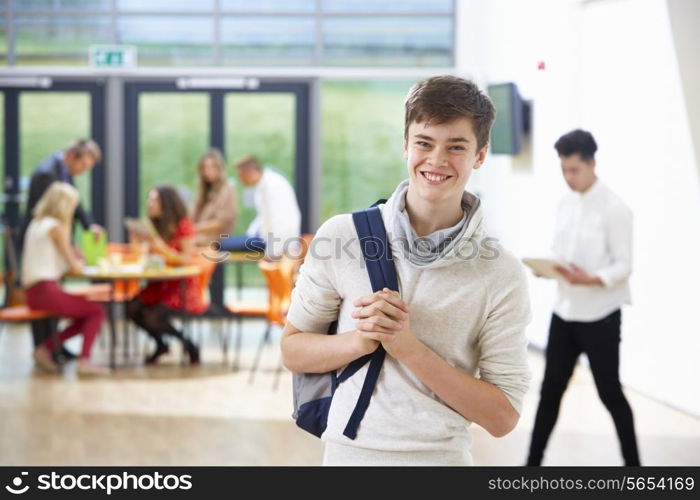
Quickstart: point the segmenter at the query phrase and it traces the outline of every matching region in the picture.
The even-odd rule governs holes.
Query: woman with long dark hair
[[[181,311],[183,306],[180,280],[151,281],[127,306],[127,316],[156,340],[156,350],[144,360],[148,364],[156,363],[157,359],[170,350],[164,339],[164,334],[169,334],[179,339],[188,355],[191,364],[199,364],[199,349],[176,328],[170,320],[174,312]],[[149,191],[147,210],[148,216],[155,229],[155,234],[148,238],[149,252],[162,256],[168,265],[186,265],[190,263],[195,246],[195,228],[187,213],[186,206],[175,189],[169,186],[160,185]],[[201,313],[205,308],[198,287],[197,276],[186,279],[185,290],[185,308],[188,313]],[[130,239],[135,240],[143,238],[132,234]]]

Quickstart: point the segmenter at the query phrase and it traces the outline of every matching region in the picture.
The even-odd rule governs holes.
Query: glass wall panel
[[[384,0],[380,1],[372,0],[323,0],[323,8],[324,12],[334,13],[339,12],[349,13],[356,12],[387,12],[410,13],[420,13],[424,12],[437,13],[451,13],[453,8],[453,0]]]
[[[284,12],[288,13],[297,12],[315,12],[315,1],[305,0],[259,0],[252,2],[249,0],[220,0],[221,7],[222,11],[280,13]]]
[[[131,44],[138,48],[140,66],[206,66],[210,65],[281,66],[374,66],[383,67],[451,66],[453,62],[453,34],[454,0],[261,0],[253,2],[246,0],[114,0],[34,0],[15,2],[15,61],[19,65],[44,64],[87,65],[89,45],[98,44]],[[0,44],[6,47],[7,28],[0,18]],[[0,3],[0,17],[7,11]],[[7,59],[0,50],[0,62]]]
[[[68,10],[110,10],[111,0],[18,0],[14,0],[13,5],[13,10],[19,11],[54,10],[58,12]]]
[[[214,0],[199,0],[195,1],[191,0],[117,0],[117,7],[119,10],[132,11],[160,11],[164,12],[183,11],[185,12],[190,11],[209,12],[213,10],[214,6]]]
[[[43,159],[56,152],[65,150],[73,140],[90,137],[90,95],[84,92],[61,92],[44,91],[40,92],[23,92],[19,96],[20,164],[20,192],[26,197],[31,176],[37,166]],[[91,171],[73,179],[80,192],[82,205],[87,211],[91,210]],[[24,216],[26,204],[22,202],[19,212]]]
[[[368,206],[381,198],[388,198],[401,180],[408,178],[402,152],[403,136],[403,101],[408,90],[414,82],[407,81],[385,82],[355,82],[333,81],[322,84],[322,161],[321,184],[321,222],[334,215],[349,212]]]
[[[87,65],[89,46],[93,44],[111,43],[110,26],[109,16],[92,16],[84,17],[72,15],[50,16],[41,15],[37,16],[20,14],[16,19],[16,54],[17,64],[30,65]]]
[[[142,66],[155,65],[155,66],[170,65],[197,66],[213,64],[213,39],[214,23],[213,18],[159,15],[160,16],[131,16],[118,18],[118,43],[136,46],[138,51],[138,64]]]
[[[341,17],[325,19],[323,23],[324,51],[324,61],[326,65],[335,66],[445,66],[451,64],[453,36],[451,19],[447,17],[401,17],[397,18],[385,17]]]
[[[224,64],[257,65],[312,65],[314,55],[314,28],[315,24],[313,18],[284,18],[228,17],[223,19],[221,33],[223,47],[222,52]]]
[[[149,189],[159,184],[167,184],[178,188],[188,208],[192,205],[197,179],[196,167],[199,157],[209,148],[209,96],[205,93],[170,93],[146,92],[139,95],[139,186],[139,209],[142,216],[146,214],[146,200]]]

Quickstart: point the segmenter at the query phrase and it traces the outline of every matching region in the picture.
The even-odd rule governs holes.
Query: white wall
[[[482,84],[515,81],[525,97],[533,100],[534,119],[531,148],[517,157],[491,156],[471,185],[484,196],[490,231],[520,256],[545,254],[551,240],[555,203],[566,190],[553,144],[562,133],[578,127],[592,131],[599,145],[598,175],[629,204],[635,214],[635,248],[632,284],[633,306],[624,308],[621,373],[624,384],[700,416],[700,362],[700,324],[695,314],[700,295],[694,291],[700,281],[700,200],[698,172],[665,0],[613,0],[584,3],[576,0],[490,1],[460,0],[458,31],[470,30],[470,36],[459,35],[459,73],[471,74]],[[554,283],[532,278],[531,283],[534,318],[527,333],[533,344],[544,347],[554,293]],[[538,61],[545,62],[545,70],[537,70]],[[472,12],[479,12],[478,23]]]
[[[687,114],[692,134],[697,168],[700,173],[700,65],[696,63],[700,46],[700,31],[698,27],[700,20],[700,2],[696,0],[667,0],[668,9],[676,53],[679,64],[679,70],[683,84],[683,90]],[[681,63],[688,60],[687,64]]]

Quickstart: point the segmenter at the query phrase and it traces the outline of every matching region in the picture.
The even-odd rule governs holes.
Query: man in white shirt
[[[563,278],[559,280],[557,298],[552,317],[546,354],[546,366],[527,465],[540,465],[550,435],[557,419],[561,400],[580,353],[587,355],[599,396],[614,420],[625,464],[629,466],[640,465],[631,409],[623,393],[618,374],[621,315],[621,305],[630,303],[629,277],[632,269],[632,211],[596,177],[594,156],[598,146],[588,131],[575,130],[560,137],[555,145],[561,162],[562,172],[571,191],[559,203],[553,250],[554,258],[567,265],[557,268]]]
[[[240,159],[235,165],[242,183],[247,187],[255,187],[254,200],[257,216],[251,223],[246,233],[245,237],[238,235],[221,242],[221,249],[225,251],[260,249],[265,249],[266,256],[272,259],[279,258],[284,254],[296,252],[299,242],[301,227],[301,215],[295,192],[293,188],[284,176],[268,168],[263,168],[259,160],[255,156],[249,155]]]

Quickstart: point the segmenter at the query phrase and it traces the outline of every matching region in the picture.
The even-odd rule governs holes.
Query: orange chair
[[[266,279],[268,290],[268,302],[237,301],[227,305],[228,311],[235,316],[262,319],[266,320],[266,328],[257,351],[254,362],[251,368],[250,381],[252,383],[259,364],[264,346],[269,343],[272,326],[275,325],[283,327],[286,320],[286,315],[291,301],[292,279],[296,261],[288,258],[272,262],[263,260],[259,261],[258,266]],[[239,327],[237,338],[235,367],[239,367],[241,340],[242,333]]]
[[[203,256],[201,252],[195,256],[191,265],[195,265],[201,268],[201,273],[198,277],[198,281],[197,285],[199,293],[205,303],[209,306],[208,290],[213,275],[216,269],[217,263]],[[224,333],[224,328],[220,323],[217,333],[222,349],[223,358],[225,363],[227,351],[227,342]],[[213,318],[207,316],[206,313],[196,315],[188,314],[187,317],[190,320],[209,320]],[[202,330],[200,326],[199,335],[199,344],[202,345]]]
[[[5,303],[7,307],[0,308],[0,336],[2,333],[6,323],[21,323],[54,317],[53,314],[47,311],[31,309],[26,305],[24,291],[19,280],[18,269],[14,243],[11,229],[7,226],[3,226],[2,232],[5,237],[3,244],[9,266],[8,272],[3,276],[5,287]]]
[[[16,323],[29,322],[37,320],[49,318],[54,316],[53,314],[47,311],[31,309],[26,305],[17,305],[9,307],[0,308],[0,334],[2,333],[5,323]]]
[[[27,323],[38,320],[54,317],[54,315],[46,311],[30,309],[27,305],[17,305],[1,308],[0,309],[0,338],[7,323]],[[53,332],[54,341],[57,337],[57,332]],[[60,348],[58,342],[56,342],[56,349]]]

